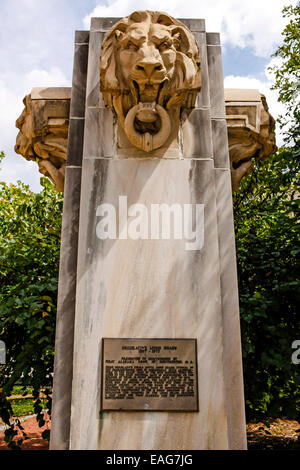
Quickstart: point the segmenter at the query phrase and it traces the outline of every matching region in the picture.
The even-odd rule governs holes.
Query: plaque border
[[[107,412],[161,412],[184,413],[194,413],[200,411],[199,406],[199,398],[198,375],[198,357],[197,338],[152,338],[138,337],[132,338],[126,337],[101,337],[101,372],[100,376],[101,378],[100,401],[100,409],[99,414]],[[195,363],[196,369],[195,373],[196,377],[195,379],[196,391],[195,395],[196,403],[196,408],[193,410],[181,410],[159,409],[131,409],[103,409],[103,388],[104,382],[103,378],[104,374],[104,340],[150,340],[163,341],[168,340],[172,341],[177,340],[186,341],[186,340],[194,342],[195,352]]]

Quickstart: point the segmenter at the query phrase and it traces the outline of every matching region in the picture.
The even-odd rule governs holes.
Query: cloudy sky
[[[74,30],[89,29],[90,18],[94,16],[124,16],[138,9],[145,9],[165,11],[177,18],[205,18],[207,31],[220,32],[223,49],[223,63],[225,87],[248,88],[257,88],[266,95],[269,106],[274,117],[283,111],[277,101],[276,92],[269,91],[273,79],[266,69],[274,60],[271,56],[281,41],[281,32],[285,24],[281,14],[282,7],[289,4],[296,5],[296,0],[216,0],[60,0],[0,0],[0,13],[1,23],[0,38],[1,42],[0,57],[1,68],[0,81],[0,149],[5,152],[6,157],[2,165],[0,180],[14,183],[19,179],[30,185],[32,190],[39,191],[40,187],[39,183],[40,175],[34,162],[28,162],[22,157],[14,152],[15,139],[18,131],[15,127],[15,121],[23,109],[22,99],[34,86],[71,86],[72,73]],[[280,134],[276,142],[281,143]]]

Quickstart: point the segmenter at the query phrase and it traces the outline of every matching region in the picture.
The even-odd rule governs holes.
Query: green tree
[[[299,258],[299,181],[300,131],[299,96],[300,51],[300,7],[284,7],[283,14],[291,19],[283,32],[283,43],[273,56],[282,58],[281,63],[272,69],[275,75],[274,89],[278,89],[280,101],[286,105],[286,115],[279,118],[280,127],[285,130],[285,139],[289,146],[282,148],[267,161],[258,163],[252,175],[243,181],[240,191],[234,195],[235,221],[240,300],[245,385],[247,412],[248,418],[256,418],[262,415],[277,417],[286,416],[299,419],[300,407],[300,389],[299,366],[292,363],[291,356],[293,351],[291,346],[294,340],[300,339],[300,320],[298,312],[300,303]]]
[[[242,182],[242,187],[235,200],[235,222],[240,301],[245,387],[248,419],[263,415],[277,417],[281,416],[298,417],[299,410],[300,386],[298,366],[291,362],[292,349],[291,345],[295,339],[300,339],[300,321],[298,310],[300,302],[299,259],[300,248],[299,243],[299,206],[297,198],[299,191],[299,152],[293,148],[281,150],[270,159],[259,164],[249,180]]]
[[[300,9],[299,2],[295,7],[291,6],[284,7],[282,12],[284,17],[291,18],[282,33],[283,39],[282,44],[272,56],[279,59],[279,63],[268,69],[274,74],[274,84],[272,89],[277,90],[279,94],[279,101],[285,105],[286,111],[286,115],[278,117],[281,128],[285,129],[285,139],[287,144],[299,141],[300,131],[300,108],[299,110],[300,99]]]
[[[33,387],[34,408],[39,424],[44,425],[40,389],[52,386],[56,307],[62,206],[62,196],[55,191],[47,178],[41,178],[42,191],[37,194],[30,191],[29,187],[20,182],[16,185],[0,183],[0,334],[0,339],[5,342],[7,350],[7,365],[1,369],[0,384],[0,416],[5,423],[9,425],[12,412],[11,404],[7,399],[16,383],[26,387]],[[13,439],[17,432],[13,425],[6,431],[6,440],[11,448],[16,445]],[[46,407],[51,410],[50,390],[46,388],[45,392],[48,398]]]

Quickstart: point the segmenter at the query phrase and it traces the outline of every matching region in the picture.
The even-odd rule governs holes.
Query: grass
[[[30,387],[26,387],[25,390],[23,386],[14,386],[12,391],[12,395],[18,395],[31,394],[32,392],[32,388]]]
[[[26,416],[34,413],[33,399],[31,398],[15,398],[10,400],[11,402],[12,407],[13,411],[13,415],[17,417]]]
[[[11,403],[14,416],[19,417],[26,416],[34,413],[34,402],[32,396],[32,388],[30,387],[14,386],[13,388],[11,397],[9,399]],[[43,408],[46,408],[46,400],[41,399]]]

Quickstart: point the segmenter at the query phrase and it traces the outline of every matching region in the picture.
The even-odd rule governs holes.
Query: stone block
[[[71,97],[71,88],[69,87],[34,87],[31,91],[31,99],[34,100],[69,100]]]
[[[77,259],[79,218],[81,175],[81,168],[72,168],[66,167],[66,175],[62,226],[61,243],[61,253],[59,273],[59,283],[57,309],[54,374],[54,382],[53,403],[55,404],[52,415],[52,430],[51,435],[50,448],[58,450],[67,450],[69,446],[70,420],[71,410],[71,391],[73,372],[73,341],[76,287]]]
[[[184,24],[193,32],[204,32],[206,31],[205,26],[205,20],[203,19],[197,19],[193,18],[189,19],[185,18],[179,18],[179,22],[180,21]]]
[[[72,84],[72,96],[70,110],[70,117],[84,117],[85,113],[86,89],[87,74],[88,52],[88,44],[75,44],[74,59],[73,75]]]
[[[75,44],[88,44],[89,40],[90,31],[75,31]]]
[[[210,87],[210,94],[211,114],[212,118],[225,118],[225,112],[224,89],[223,77],[222,56],[221,47],[212,45],[213,46],[207,46],[208,66],[209,79]]]
[[[217,119],[212,119],[212,132],[213,150],[215,166],[217,168],[229,168],[229,162],[228,141],[227,128],[227,124],[225,119],[215,120]]]
[[[192,158],[213,158],[212,136],[211,119],[210,110],[197,108],[183,115],[182,126],[183,157]],[[201,132],[201,140],[199,137],[199,132]]]
[[[230,180],[230,169],[215,169],[215,173],[217,204],[217,210],[219,241],[220,257],[220,272],[223,324],[223,358],[225,374],[225,390],[229,448],[233,450],[246,449],[247,445],[244,395],[242,361],[240,325],[239,306],[236,263],[235,240],[232,201],[232,194]]]
[[[112,111],[107,108],[86,108],[85,125],[85,132],[83,158],[107,158],[114,156],[116,152],[116,144],[114,132],[114,119]]]
[[[226,88],[224,91],[225,101],[229,103],[230,102],[234,102],[241,103],[245,102],[249,104],[252,103],[260,103],[261,101],[261,93],[256,89],[241,89]]]
[[[197,97],[195,107],[210,107],[210,99],[208,69],[207,53],[206,38],[206,33],[196,32],[194,34],[200,51],[201,63],[201,89]]]
[[[68,140],[67,162],[67,166],[81,166],[82,162],[83,151],[84,131],[84,119],[71,118],[70,121]]]
[[[100,84],[99,67],[101,48],[102,42],[106,33],[105,32],[91,31],[90,35],[89,48],[89,63],[87,80],[86,99],[86,107],[104,107],[104,104],[102,96],[100,92]]]
[[[220,45],[220,34],[218,33],[206,33],[206,41],[208,45]]]
[[[98,31],[108,31],[113,27],[115,23],[116,23],[123,18],[119,17],[111,17],[113,18],[107,17],[108,18],[100,17],[92,17],[91,20],[91,26],[90,30],[91,32]]]

